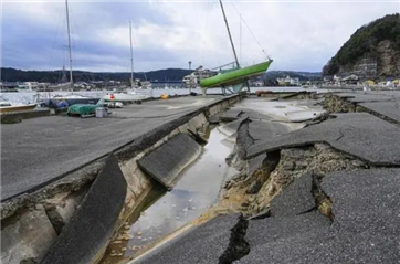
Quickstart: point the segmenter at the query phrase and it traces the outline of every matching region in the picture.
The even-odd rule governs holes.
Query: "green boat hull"
[[[219,87],[223,86],[227,86],[239,84],[249,80],[249,78],[258,76],[264,74],[265,72],[273,61],[271,60],[265,62],[245,67],[235,70],[217,75],[204,79],[200,82],[200,86],[203,88]]]

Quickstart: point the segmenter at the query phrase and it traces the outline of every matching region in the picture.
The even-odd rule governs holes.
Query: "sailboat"
[[[235,61],[236,66],[232,69],[219,74],[204,79],[200,82],[200,86],[204,89],[214,87],[219,87],[223,88],[227,86],[233,86],[234,93],[238,93],[242,91],[242,90],[245,85],[249,86],[248,82],[250,78],[262,75],[265,73],[273,61],[273,60],[268,57],[267,60],[261,63],[252,65],[245,67],[241,67],[238,60],[232,38],[227,18],[223,7],[222,0],[220,0],[220,5],[222,12],[224,20],[228,33]]]
[[[126,93],[114,93],[106,95],[101,98],[106,102],[124,102],[128,103],[133,102],[140,102],[145,99],[150,97],[152,97],[147,94],[148,93],[142,94],[137,91],[142,89],[138,88],[140,89],[135,88],[134,81],[133,54],[132,37],[131,22],[129,22],[129,29],[130,51],[130,60],[131,64],[130,73],[130,91]],[[148,89],[143,89],[146,90]]]
[[[68,44],[69,52],[70,74],[70,79],[69,86],[71,94],[65,95],[61,95],[57,94],[52,96],[48,95],[45,97],[46,95],[37,94],[38,101],[41,101],[41,104],[45,106],[57,106],[62,102],[66,102],[67,105],[80,104],[96,104],[100,98],[98,97],[87,96],[73,93],[74,84],[73,82],[72,59],[71,41],[70,22],[68,0],[65,0],[66,21],[67,27]],[[62,103],[64,105],[66,103]],[[64,73],[64,66],[63,71]]]

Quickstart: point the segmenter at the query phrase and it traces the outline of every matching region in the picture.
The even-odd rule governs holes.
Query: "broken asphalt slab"
[[[238,109],[231,108],[222,114],[221,113],[220,120],[223,122],[230,122],[239,119],[243,112],[242,110]]]
[[[249,125],[249,132],[251,136],[254,140],[260,140],[268,138],[272,138],[278,135],[287,134],[290,130],[288,126],[280,123],[274,122],[269,122],[251,119],[252,121]]]
[[[363,107],[367,108],[372,111],[372,114],[380,116],[384,118],[392,119],[393,123],[400,123],[400,103],[399,101],[396,101],[392,102],[385,102],[365,103],[360,103],[359,105]]]
[[[312,145],[316,143],[326,143],[335,148],[347,154],[369,162],[374,165],[378,165],[382,166],[389,165],[400,165],[400,144],[394,144],[392,143],[400,141],[400,128],[377,117],[364,113],[356,113],[352,114],[335,114],[336,118],[331,118],[317,125],[310,126],[284,135],[266,139],[258,142],[247,151],[246,160],[266,152],[276,150],[287,147],[295,147],[299,146]]]
[[[188,231],[180,235],[171,241],[163,245],[134,262],[135,263],[142,263],[163,264],[167,263],[182,264],[194,263],[201,264],[220,263],[219,258],[226,252],[229,247],[231,239],[231,230],[240,220],[240,214],[228,214],[219,216],[207,222],[192,228]]]
[[[249,255],[243,257],[238,263],[242,264],[283,263],[302,263],[306,264],[329,263],[397,263],[400,258],[398,247],[400,240],[399,221],[400,209],[398,205],[400,178],[400,169],[391,169],[381,168],[376,169],[349,171],[339,171],[326,174],[321,186],[333,202],[331,206],[336,216],[332,225],[324,215],[317,211],[296,215],[276,216],[261,220],[253,220],[249,222],[249,228],[246,234],[246,239],[250,243],[251,251]],[[281,195],[287,199],[285,203],[291,203],[293,197],[284,193],[289,189],[285,189]]]
[[[316,204],[312,192],[312,186],[313,188],[312,179],[312,174],[313,173],[309,172],[299,178],[295,179],[284,191],[274,198],[271,202],[271,212],[273,216],[278,218],[299,215],[316,208]]]
[[[247,156],[249,151],[251,150],[252,146],[257,145],[265,139],[269,139],[271,140],[277,136],[287,134],[289,130],[288,126],[278,123],[265,121],[253,120],[249,118],[244,118],[241,122],[237,130],[236,144],[239,150],[239,157],[244,158]]]
[[[153,178],[159,182],[168,189],[172,189],[174,183],[175,183],[180,171],[184,168],[201,153],[201,146],[187,134],[178,134],[153,151],[148,155],[138,161],[138,166]]]
[[[107,159],[104,167],[95,180],[79,208],[76,211],[69,222],[64,227],[61,233],[43,258],[40,264],[53,264],[57,263],[70,264],[80,264],[93,263],[97,255],[107,242],[112,235],[120,212],[124,204],[127,190],[127,184],[124,176],[119,167],[117,159],[114,155],[110,155]]]
[[[327,263],[322,259],[318,262],[308,262],[309,255],[312,254],[313,248],[329,236],[330,222],[321,214],[317,210],[309,213],[288,217],[273,217],[260,220],[251,220],[245,237],[250,245],[250,253],[239,260],[237,263],[244,264],[254,264],[277,263],[283,264],[292,263]]]
[[[355,93],[335,93],[334,95],[346,100],[347,101],[352,103],[356,103],[379,102],[383,102],[396,100],[400,96],[396,94],[386,93],[373,93],[361,92],[357,92]]]

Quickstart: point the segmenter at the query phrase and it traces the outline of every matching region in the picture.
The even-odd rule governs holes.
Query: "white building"
[[[187,87],[195,87],[199,85],[201,80],[205,78],[207,78],[216,75],[216,73],[209,70],[199,70],[197,71],[190,73],[192,74],[187,75],[182,78],[182,84]]]
[[[37,82],[24,82],[20,88],[24,89],[26,91],[34,91],[38,88],[40,84]]]
[[[280,77],[276,78],[276,82],[277,80],[278,84],[283,85],[297,85],[295,86],[299,85],[299,78],[297,77],[291,77],[288,75],[285,77]]]

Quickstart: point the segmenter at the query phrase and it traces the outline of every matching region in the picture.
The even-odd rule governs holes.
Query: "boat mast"
[[[228,31],[229,37],[231,44],[234,57],[236,64],[237,67],[241,67],[240,66],[235,50],[231,34],[227,18],[225,14],[222,2],[222,0],[219,0],[220,4],[223,15],[224,21]]]
[[[70,29],[69,12],[68,4],[67,0],[65,0],[66,14],[67,29],[68,39],[69,56],[70,62],[70,88],[73,89],[73,83],[72,66],[72,59],[71,42]]]
[[[240,61],[243,62],[242,59],[242,14],[240,14]]]
[[[134,75],[133,70],[134,72],[133,55],[132,39],[131,34],[131,23],[129,20],[129,30],[130,46],[130,54],[131,60],[130,58],[131,66],[131,73],[130,82],[130,86],[133,90],[134,82]]]

